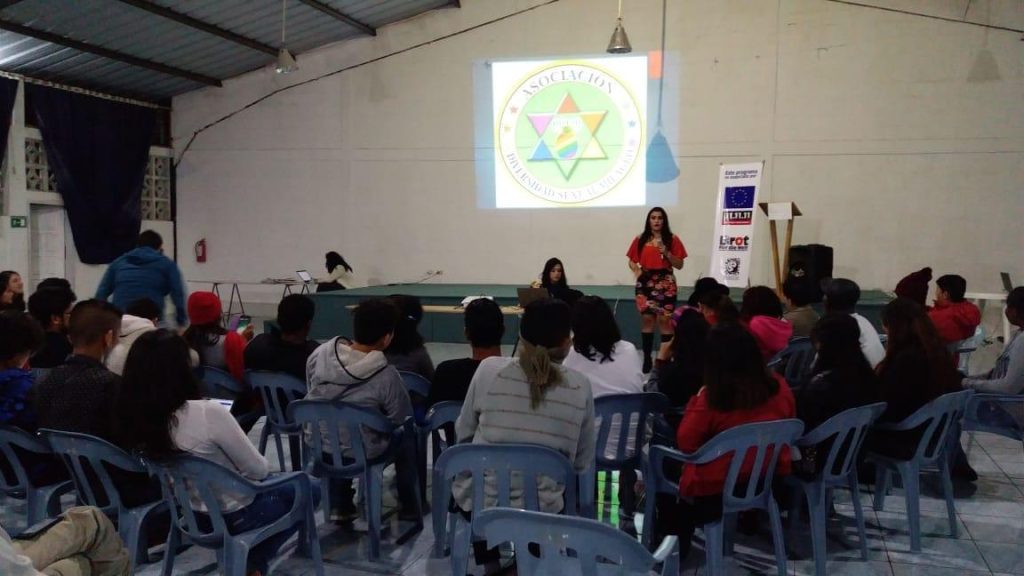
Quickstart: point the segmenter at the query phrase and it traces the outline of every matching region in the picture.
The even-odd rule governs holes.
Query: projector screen
[[[477,155],[480,206],[497,208],[541,208],[619,206],[641,206],[647,204],[646,161],[648,113],[648,59],[646,55],[492,62],[487,64],[487,83],[482,87],[479,76],[477,118],[479,145]],[[487,107],[480,106],[480,92],[486,93]]]

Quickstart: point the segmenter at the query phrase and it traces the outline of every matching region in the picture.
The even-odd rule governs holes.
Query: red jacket
[[[769,360],[786,347],[793,333],[793,327],[788,321],[768,316],[759,315],[751,318],[747,325],[748,330],[755,338],[764,360]]]
[[[930,309],[928,313],[941,339],[947,344],[959,341],[973,336],[981,320],[981,313],[977,306],[968,301],[943,303],[935,302],[935,306]]]
[[[750,423],[792,418],[796,415],[795,399],[785,380],[780,375],[774,375],[779,382],[779,391],[766,402],[755,408],[725,412],[714,410],[708,405],[706,391],[703,387],[689,402],[677,432],[677,442],[679,449],[685,453],[693,453],[719,433],[737,426]],[[731,459],[727,456],[708,463],[699,465],[683,465],[679,488],[681,495],[689,497],[714,495],[722,492]],[[776,470],[776,475],[788,475],[792,466],[788,448],[780,457]],[[753,466],[754,452],[749,452],[741,472],[741,478],[749,478]]]

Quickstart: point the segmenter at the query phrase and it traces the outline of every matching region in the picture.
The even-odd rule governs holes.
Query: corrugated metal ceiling
[[[280,46],[282,3],[278,0],[25,0],[0,2],[0,70],[154,102],[167,102],[171,97],[204,86],[201,81],[117,60],[117,55],[125,55],[217,80],[225,79],[274,63],[275,56],[151,12],[132,4],[149,4],[185,15],[275,49]],[[365,31],[308,5],[312,0],[287,0],[287,47],[296,55],[330,43],[367,35]],[[458,0],[315,0],[315,1],[374,29],[439,8],[458,5]],[[59,44],[64,41],[83,43],[118,54],[99,55]]]

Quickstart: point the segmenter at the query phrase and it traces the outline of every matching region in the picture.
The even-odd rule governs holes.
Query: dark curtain
[[[1,161],[6,152],[13,108],[17,93],[18,81],[0,77],[0,159]]]
[[[58,190],[62,195],[77,251],[82,262],[89,264],[106,264],[135,246],[141,225],[141,196],[150,145],[156,118],[155,110],[26,83],[26,97],[30,99],[45,146],[50,169],[55,172]]]

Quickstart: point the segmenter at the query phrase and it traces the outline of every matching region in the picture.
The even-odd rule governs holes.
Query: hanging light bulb
[[[279,74],[288,74],[299,69],[294,57],[286,47],[286,4],[287,0],[282,0],[282,23],[281,46],[275,68],[275,72]]]
[[[622,10],[622,0],[618,1],[618,14],[617,23],[610,40],[607,50],[608,53],[617,54],[630,53],[632,50],[628,37],[622,23],[623,19]]]

